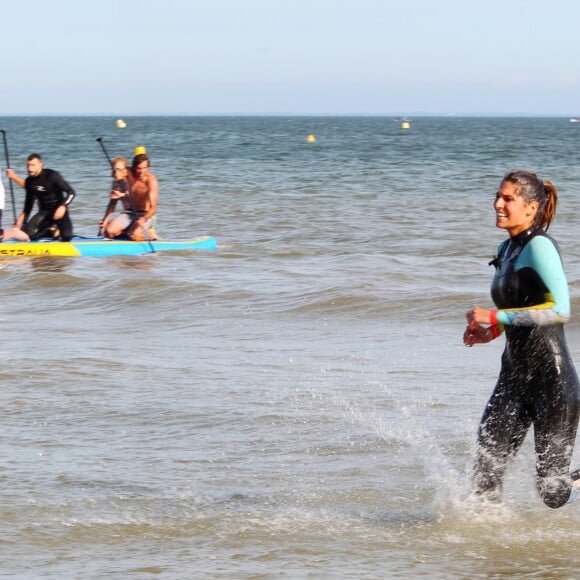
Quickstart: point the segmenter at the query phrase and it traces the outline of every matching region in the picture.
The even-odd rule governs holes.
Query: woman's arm
[[[516,265],[516,272],[528,268],[534,272],[546,289],[545,302],[531,307],[513,309],[497,310],[497,322],[505,325],[526,326],[542,326],[566,323],[570,316],[570,301],[568,285],[559,251],[552,240],[545,236],[535,236],[526,246],[518,258]]]

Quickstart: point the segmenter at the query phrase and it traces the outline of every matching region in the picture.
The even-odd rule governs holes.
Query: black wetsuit
[[[23,212],[25,216],[25,222],[22,228],[32,239],[38,239],[42,237],[52,237],[53,228],[59,228],[62,240],[69,241],[73,236],[73,226],[69,214],[68,207],[75,196],[75,191],[62,177],[58,172],[50,169],[43,169],[39,175],[27,177],[25,181],[26,197]],[[56,209],[63,204],[68,208],[61,220],[54,220],[53,215]],[[38,200],[39,212],[29,220],[28,219],[32,211],[35,200]]]
[[[518,451],[529,428],[533,423],[536,455],[537,487],[544,502],[553,509],[562,506],[569,499],[571,480],[569,472],[579,418],[579,383],[564,334],[564,323],[570,315],[568,288],[558,248],[554,241],[540,229],[531,229],[505,241],[499,248],[498,256],[494,261],[496,272],[491,289],[492,298],[498,309],[498,322],[505,331],[506,343],[498,382],[484,412],[479,431],[479,447],[474,476],[475,492],[498,500],[508,459]]]

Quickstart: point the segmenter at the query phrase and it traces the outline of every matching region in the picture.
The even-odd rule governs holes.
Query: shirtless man
[[[150,161],[146,154],[138,154],[133,159],[130,175],[130,188],[128,194],[129,208],[114,219],[106,224],[104,234],[109,238],[115,238],[124,234],[130,239],[134,241],[155,240],[156,236],[153,227],[153,221],[157,210],[158,198],[158,183],[156,178],[149,170]]]

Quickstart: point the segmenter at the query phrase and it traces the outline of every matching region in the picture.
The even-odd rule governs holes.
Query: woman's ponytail
[[[543,183],[545,190],[546,198],[542,208],[540,208],[542,215],[538,217],[538,225],[547,231],[555,216],[558,197],[556,188],[551,181],[545,179]]]

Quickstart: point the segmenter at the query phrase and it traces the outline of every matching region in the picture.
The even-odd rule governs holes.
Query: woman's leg
[[[549,389],[542,389],[541,394],[536,401],[536,418],[534,422],[536,457],[537,487],[541,498],[548,507],[559,508],[567,502],[570,496],[572,481],[570,473],[570,464],[574,448],[579,417],[579,406],[577,380],[572,366],[568,376],[563,376],[551,383]]]
[[[473,475],[473,485],[474,493],[492,501],[500,501],[504,475],[509,458],[516,454],[524,440],[531,423],[531,419],[520,397],[513,394],[518,391],[512,388],[501,376],[495,390],[486,406],[479,428],[478,439],[478,446]]]

